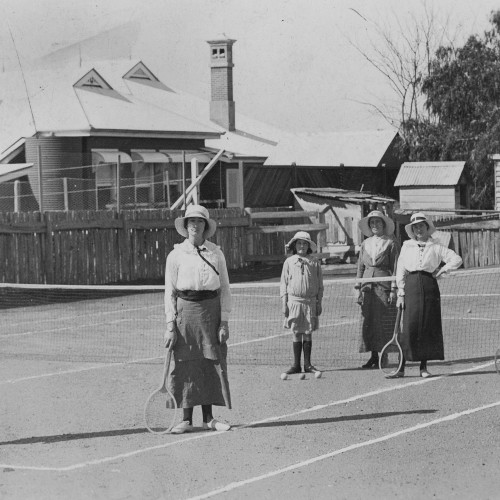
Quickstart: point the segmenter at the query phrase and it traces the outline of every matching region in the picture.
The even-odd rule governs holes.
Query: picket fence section
[[[130,283],[159,280],[163,278],[166,257],[176,243],[180,243],[184,239],[175,231],[174,220],[184,212],[165,209],[153,210],[103,211],[48,212],[44,214],[37,212],[0,213],[0,280],[5,283],[92,284]],[[218,229],[212,241],[220,246],[224,252],[229,269],[238,269],[258,261],[260,255],[265,262],[266,248],[270,254],[279,254],[287,237],[278,227],[276,233],[256,234],[250,216],[243,209],[210,209],[211,217],[218,221]],[[465,268],[500,265],[500,229],[468,229],[452,230],[454,247],[463,258]]]

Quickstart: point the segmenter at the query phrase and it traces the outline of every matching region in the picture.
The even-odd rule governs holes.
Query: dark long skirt
[[[231,402],[227,370],[227,345],[218,343],[218,328],[220,324],[220,298],[216,298],[195,302],[177,299],[177,316],[178,339],[173,352],[172,366],[169,379],[169,386],[179,408],[189,408],[199,405],[216,405],[231,408]]]
[[[428,272],[415,272],[407,275],[405,286],[405,307],[403,317],[403,326],[400,341],[406,359],[410,361],[433,360],[444,360],[444,352],[441,313],[440,291],[436,279]]]
[[[362,319],[359,352],[368,352],[373,351],[380,352],[384,346],[392,337],[397,313],[395,305],[388,302],[390,290],[379,285],[371,285],[364,288],[362,292],[362,301],[361,305]]]

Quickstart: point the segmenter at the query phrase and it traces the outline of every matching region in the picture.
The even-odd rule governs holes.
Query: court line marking
[[[110,363],[66,370],[56,372],[52,372],[13,379],[11,379],[0,381],[0,386],[3,385],[16,383],[26,381],[40,379],[54,376],[70,374],[115,367],[120,367],[132,364],[155,361],[163,358],[163,356],[156,356],[154,357],[150,357],[122,362]],[[248,344],[270,340],[281,337],[289,336],[291,332],[287,331],[286,332],[279,334],[232,343],[228,343],[228,347],[236,347]],[[350,320],[331,324],[324,325],[321,327],[339,326],[359,321]]]
[[[386,441],[439,424],[455,420],[461,417],[469,415],[492,408],[500,405],[500,401],[448,415],[444,417],[425,423],[418,424],[412,427],[407,428],[376,438],[359,443],[353,444],[346,447],[293,464],[261,475],[252,477],[241,481],[234,482],[215,490],[210,491],[204,494],[188,498],[187,500],[200,500],[212,497],[219,494],[229,492],[241,487],[295,470],[345,453]]]
[[[23,470],[44,471],[62,472],[82,469],[89,466],[95,465],[99,465],[140,455],[153,451],[167,448],[174,445],[196,440],[224,436],[225,433],[213,432],[179,439],[175,441],[132,451],[116,455],[60,467],[36,466],[30,466],[0,463],[0,468]],[[446,375],[437,376],[421,380],[374,390],[366,393],[308,408],[287,414],[271,417],[240,426],[232,432],[269,422],[297,416],[334,406],[336,406],[372,396],[376,396],[384,393],[433,382],[457,374],[476,371],[494,364],[494,361],[463,370],[459,370]],[[500,405],[499,401],[493,405]],[[404,433],[402,430],[398,433]],[[360,444],[351,446],[359,446]],[[382,440],[382,438],[376,438]]]

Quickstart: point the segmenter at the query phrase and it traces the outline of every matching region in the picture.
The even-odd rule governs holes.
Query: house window
[[[241,194],[240,183],[240,174],[238,169],[232,168],[228,168],[226,171],[226,207],[237,207],[242,206],[243,203]]]
[[[96,209],[99,210],[104,209],[113,202],[113,189],[115,184],[116,170],[116,164],[108,164],[100,162],[96,168],[95,178],[96,182]]]
[[[153,164],[144,164],[139,170],[135,172],[135,180],[134,184],[135,192],[135,203],[140,203],[147,204],[151,203],[152,199],[153,177]]]
[[[225,50],[225,48],[221,47],[216,47],[212,49],[212,58],[215,59],[222,59],[226,57]]]

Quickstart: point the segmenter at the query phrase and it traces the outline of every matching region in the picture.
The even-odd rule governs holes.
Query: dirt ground
[[[278,370],[268,366],[230,366],[230,380],[235,409],[215,408],[217,417],[234,425],[233,430],[223,433],[201,431],[201,414],[195,409],[195,432],[183,435],[152,435],[145,430],[142,419],[144,387],[155,387],[161,363],[95,366],[30,361],[18,364],[15,374],[4,365],[0,371],[2,400],[0,450],[0,498],[20,500],[89,499],[179,499],[197,498],[252,499],[332,499],[381,498],[496,499],[500,490],[498,439],[500,432],[500,379],[491,362],[431,368],[438,377],[422,380],[416,367],[409,368],[404,379],[388,381],[377,371],[352,369],[326,371],[320,379],[281,381]]]

